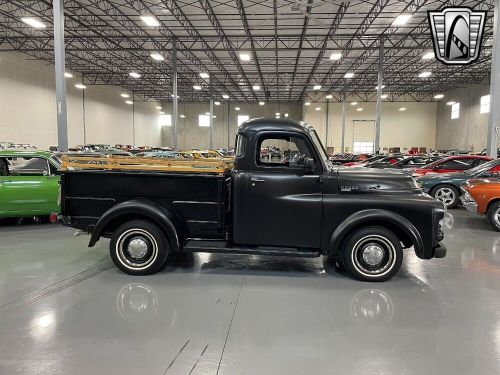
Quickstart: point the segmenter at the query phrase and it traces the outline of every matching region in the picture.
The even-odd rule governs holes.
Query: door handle
[[[265,180],[256,178],[251,178],[251,182],[252,184],[250,185],[255,186],[256,184],[257,183],[261,183],[265,182]]]

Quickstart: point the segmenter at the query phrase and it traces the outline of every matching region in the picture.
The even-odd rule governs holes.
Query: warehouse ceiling
[[[324,101],[327,94],[333,94],[333,100],[341,100],[344,81],[348,94],[357,96],[362,100],[374,100],[376,93],[380,38],[384,38],[384,91],[392,101],[408,100],[431,101],[435,93],[480,82],[489,77],[490,72],[493,26],[493,0],[484,1],[384,0],[373,1],[271,0],[173,0],[169,1],[145,0],[65,0],[66,69],[74,73],[87,84],[114,85],[133,92],[143,100],[170,101],[172,94],[172,51],[174,42],[177,47],[179,96],[181,101],[208,101],[211,90],[215,99],[228,95],[230,100],[243,102],[272,101]],[[469,6],[474,9],[488,11],[480,59],[470,66],[458,67],[447,66],[432,59],[421,58],[433,49],[426,12],[453,5]],[[0,51],[21,51],[37,59],[53,62],[52,1],[0,1]],[[46,28],[33,28],[22,21],[26,16],[42,22]],[[400,14],[412,15],[406,24],[396,27],[393,23]],[[151,16],[160,26],[147,26],[142,16]],[[150,57],[155,51],[165,58],[162,62]],[[429,78],[418,78],[422,71],[433,72]],[[354,72],[354,78],[343,79],[347,72]],[[332,54],[342,54],[339,60],[330,60]],[[139,72],[140,78],[130,77],[129,72]],[[200,77],[200,73],[209,73],[210,79]]]

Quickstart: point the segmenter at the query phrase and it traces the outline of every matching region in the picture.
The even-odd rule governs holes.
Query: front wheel
[[[133,220],[123,224],[114,231],[110,243],[110,254],[113,261],[120,270],[128,274],[135,275],[147,275],[155,273],[159,271],[165,263],[170,248],[168,241],[162,231],[154,224],[145,220]]]
[[[347,271],[358,280],[365,281],[379,282],[388,280],[396,274],[402,265],[403,255],[403,250],[400,241],[394,233],[382,227],[368,227],[357,230],[349,236],[345,242],[342,250],[343,254],[343,263]]]
[[[450,209],[454,208],[458,205],[459,199],[460,194],[457,188],[451,185],[440,185],[432,190],[431,196],[444,203],[446,207]]]
[[[491,205],[487,211],[487,218],[489,223],[498,231],[500,231],[500,202],[496,202],[492,204]]]

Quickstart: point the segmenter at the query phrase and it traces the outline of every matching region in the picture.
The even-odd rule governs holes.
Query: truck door
[[[239,176],[236,183],[238,205],[235,209],[234,222],[234,242],[238,244],[316,248],[320,247],[322,209],[322,184],[319,177],[322,172],[321,164],[308,138],[301,134],[293,135],[276,133],[265,133],[258,138],[256,144],[257,150],[246,150],[255,155],[254,165],[249,172]],[[312,163],[313,159],[315,167],[303,165]]]

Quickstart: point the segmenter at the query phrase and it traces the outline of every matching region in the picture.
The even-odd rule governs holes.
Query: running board
[[[313,258],[321,255],[320,251],[315,249],[311,249],[284,247],[274,247],[252,246],[237,246],[231,245],[224,241],[196,240],[188,240],[183,247],[183,251],[192,252],[223,253],[239,254],[258,255],[284,256]]]

